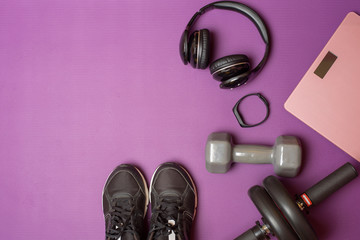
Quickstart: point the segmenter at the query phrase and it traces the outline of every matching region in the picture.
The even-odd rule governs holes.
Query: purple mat
[[[268,63],[258,77],[244,86],[234,90],[220,90],[217,82],[212,79],[208,70],[196,70],[182,64],[177,50],[180,36],[191,16],[209,1],[191,0],[174,1],[58,0],[53,1],[41,0],[32,1],[2,0],[0,10],[0,190],[0,239],[14,240],[43,239],[104,239],[104,224],[101,201],[102,188],[108,175],[119,163],[134,163],[143,171],[148,181],[158,165],[166,161],[176,161],[183,164],[192,174],[197,185],[199,194],[199,205],[193,234],[195,239],[232,239],[252,226],[261,217],[247,195],[248,188],[262,182],[263,178],[273,173],[272,166],[236,165],[227,174],[216,175],[206,172],[204,153],[206,138],[212,131],[227,131],[233,134],[237,143],[272,145],[279,134],[297,135],[302,141],[304,150],[304,165],[299,177],[282,180],[292,194],[300,193],[347,161],[359,168],[359,163],[283,109],[285,101],[347,13],[353,11],[360,13],[359,0],[337,1],[245,1],[263,17],[271,33],[272,49]],[[255,26],[246,18],[236,13],[217,10],[209,12],[199,19],[196,26],[210,29],[213,44],[212,59],[235,53],[246,53],[256,64],[262,57],[264,46]],[[360,180],[356,179],[312,211],[308,218],[317,232],[320,239],[335,240],[358,240]],[[240,97],[252,92],[260,92],[270,101],[271,113],[268,121],[257,128],[241,129],[230,110]],[[249,99],[242,107],[253,121],[262,117],[264,109],[260,102]]]

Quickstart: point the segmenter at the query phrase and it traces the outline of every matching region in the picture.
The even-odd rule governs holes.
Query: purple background
[[[227,174],[217,175],[208,173],[205,168],[204,149],[207,136],[214,131],[227,131],[233,134],[236,143],[272,145],[279,134],[297,135],[302,141],[304,150],[304,165],[299,177],[282,180],[292,194],[300,193],[344,163],[350,161],[359,169],[360,164],[286,111],[283,104],[347,13],[353,11],[360,13],[359,0],[335,1],[282,1],[248,0],[243,2],[258,11],[267,24],[272,40],[272,50],[267,64],[258,77],[245,86],[231,91],[219,90],[217,82],[212,79],[208,70],[196,70],[182,64],[178,51],[179,38],[191,16],[209,1],[199,0],[171,1],[167,0],[143,1],[86,0],[27,1],[1,0],[0,13],[0,239],[104,239],[104,225],[101,200],[103,184],[114,167],[122,163],[132,163],[141,168],[148,181],[158,165],[166,161],[179,161],[192,173],[198,187],[199,204],[194,231],[194,239],[232,239],[252,226],[261,217],[246,193],[250,187],[261,183],[264,177],[274,173],[271,165],[235,165]],[[210,29],[213,44],[212,59],[235,53],[245,53],[256,63],[262,58],[264,44],[256,29],[248,19],[236,13],[218,10],[209,12],[199,19],[196,26]],[[360,180],[357,179],[312,211],[309,218],[320,238],[329,240],[358,239]],[[271,103],[271,113],[268,121],[259,127],[243,129],[238,126],[231,109],[240,96],[260,91]],[[242,106],[251,122],[263,117],[263,106],[255,98],[246,100]]]

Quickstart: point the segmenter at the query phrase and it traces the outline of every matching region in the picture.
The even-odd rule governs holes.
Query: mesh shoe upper
[[[139,239],[144,235],[144,223],[143,219],[146,213],[148,200],[148,192],[145,180],[140,171],[132,165],[123,164],[116,168],[110,175],[105,185],[103,193],[103,208],[105,220],[106,234],[106,240],[120,239],[120,236],[122,240]]]
[[[152,213],[148,238],[150,240],[189,239],[191,226],[196,213],[197,197],[195,185],[188,172],[181,166],[175,163],[165,163],[158,168],[154,174],[150,189]]]

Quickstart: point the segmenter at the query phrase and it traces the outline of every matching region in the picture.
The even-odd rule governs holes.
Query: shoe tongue
[[[173,199],[174,201],[178,200],[180,196],[179,195],[176,191],[166,191],[161,194],[161,197],[168,199],[168,200]],[[158,240],[179,240],[182,238],[179,238],[172,230],[171,233],[168,235],[161,235],[156,237],[155,239]],[[166,216],[167,224],[174,226],[176,223],[176,219],[175,219],[171,216]]]
[[[121,237],[116,240],[129,240],[140,239],[138,238],[131,233],[125,232]]]
[[[131,198],[131,196],[127,193],[119,193],[113,195],[114,199],[116,199],[119,201],[116,201],[115,206],[119,206],[117,205],[123,206],[124,204],[124,199],[126,203],[129,204],[128,200],[132,199]],[[140,238],[137,236],[135,236],[135,234],[130,232],[125,232],[117,239],[114,240],[137,240]],[[122,216],[122,221],[126,221],[126,218],[130,216],[130,212],[128,213],[124,213],[127,215]],[[129,208],[130,206],[130,205],[126,207]],[[124,224],[124,222],[121,223]]]
[[[161,236],[155,239],[158,240],[176,240],[176,236],[174,234],[173,236],[171,235],[167,236]]]
[[[178,240],[178,239],[174,233],[169,234],[171,235],[165,236],[160,236],[155,239],[157,240]]]
[[[178,239],[176,235],[172,230],[171,233],[168,235],[161,235],[157,237],[156,236],[156,240],[178,240],[179,238]],[[168,220],[168,224],[171,225],[175,225],[176,221],[171,218],[169,219]]]
[[[121,237],[114,239],[116,238],[108,238],[105,240],[137,240],[140,238],[136,236],[136,238],[133,234],[129,233],[127,233],[123,234]]]

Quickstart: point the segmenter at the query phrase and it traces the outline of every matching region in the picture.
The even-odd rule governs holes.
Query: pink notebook
[[[285,103],[285,109],[318,132],[354,158],[360,161],[360,57],[360,16],[351,11],[345,18],[329,41],[306,73],[298,85]]]

